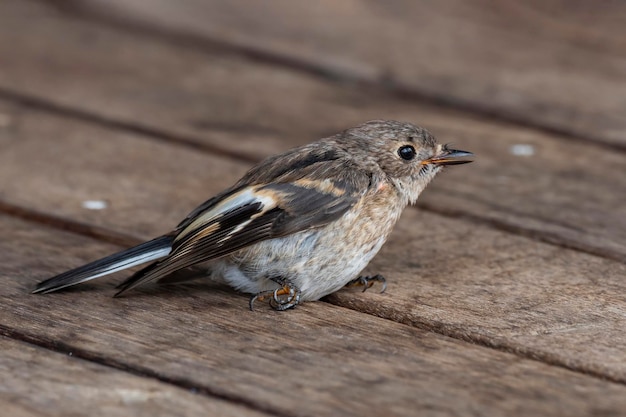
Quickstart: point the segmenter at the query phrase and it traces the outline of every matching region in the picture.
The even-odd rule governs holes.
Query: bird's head
[[[471,162],[472,153],[459,150],[451,149],[446,145],[436,143],[435,138],[425,129],[406,122],[374,120],[347,130],[342,135],[342,143],[355,154],[361,154],[365,165],[376,164],[384,173],[389,181],[406,197],[407,201],[413,203],[426,186],[445,165],[456,165]]]

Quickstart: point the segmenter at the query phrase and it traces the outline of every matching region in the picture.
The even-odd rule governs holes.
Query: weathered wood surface
[[[162,22],[163,9],[150,17],[157,32],[136,27],[127,22],[145,19],[140,8],[121,25],[101,24],[62,11],[73,10],[76,2],[0,1],[0,333],[14,340],[1,341],[14,373],[32,363],[49,364],[49,380],[41,367],[24,370],[7,398],[0,388],[0,405],[13,415],[65,415],[74,409],[32,407],[28,400],[32,389],[42,391],[42,400],[56,394],[51,383],[108,369],[78,394],[79,403],[110,405],[113,414],[129,409],[115,404],[115,389],[127,384],[163,394],[153,405],[136,405],[138,413],[166,413],[190,403],[185,409],[192,416],[205,408],[215,414],[252,414],[255,411],[274,415],[622,415],[626,409],[626,190],[621,114],[590,112],[588,106],[617,110],[620,100],[594,94],[610,89],[617,95],[621,75],[605,77],[608,70],[618,72],[622,59],[607,52],[619,50],[619,42],[594,46],[591,29],[579,32],[582,46],[563,35],[577,16],[570,10],[560,26],[561,37],[513,64],[509,54],[498,71],[507,81],[477,72],[477,60],[468,64],[475,92],[458,87],[458,67],[451,68],[449,50],[438,57],[453,88],[431,80],[432,91],[412,83],[411,69],[394,67],[415,57],[390,57],[392,88],[436,97],[438,104],[398,97],[372,85],[379,83],[379,67],[363,77],[373,82],[367,89],[317,76],[308,64],[312,50],[319,55],[319,68],[335,68],[336,52],[306,25],[297,30],[280,21],[274,35],[253,15],[249,32],[241,31],[243,22],[231,6],[214,2],[209,6],[188,2],[199,15],[198,7],[216,7],[202,30],[186,14]],[[387,294],[342,292],[283,314],[265,310],[249,312],[246,297],[207,282],[143,289],[121,299],[110,298],[113,283],[122,275],[50,296],[31,296],[28,291],[38,280],[131,244],[167,231],[197,204],[234,182],[256,160],[371,118],[397,118],[425,124],[442,140],[478,153],[477,163],[461,168],[452,168],[434,182],[420,200],[422,210],[408,209],[389,242],[367,271],[382,272],[390,280]],[[485,33],[500,34],[502,24],[494,16],[507,16],[514,4],[493,7],[446,9],[452,2],[428,6],[428,14],[448,16],[443,20],[485,40]],[[550,86],[566,87],[571,97],[509,83],[533,53]],[[503,41],[528,45],[547,39],[553,20],[540,33],[519,34],[524,22],[513,25]],[[475,115],[493,110],[485,106],[485,91],[493,90],[496,113],[548,129],[538,130]],[[406,16],[362,22],[388,29],[392,18],[398,21],[398,32],[383,33],[382,44],[406,31]],[[379,55],[345,56],[347,78],[360,78],[352,69]],[[573,47],[585,57],[598,52],[603,58],[582,66],[580,57],[552,60]],[[512,156],[511,147],[516,144],[533,145],[534,157]],[[84,210],[84,200],[103,200],[109,204],[104,211]],[[549,82],[551,75],[573,63],[561,84]],[[282,16],[292,5],[273,2],[267,10]],[[93,385],[111,391],[105,397],[89,401]],[[214,20],[224,18],[237,31],[236,39]],[[470,113],[441,106],[442,103],[461,103]],[[176,35],[184,21],[194,38]],[[581,139],[602,120],[607,123],[598,133]],[[605,79],[584,103],[592,81]],[[350,3],[357,13],[369,13],[359,2]],[[503,102],[503,91],[513,94],[517,101]],[[283,33],[295,36],[276,47]],[[578,115],[568,131],[562,122]],[[43,350],[72,353],[73,359]],[[33,387],[23,386],[31,378],[39,378]],[[440,43],[454,38],[437,35]]]
[[[2,415],[14,417],[29,416],[78,416],[82,415],[97,416],[204,416],[209,415],[232,416],[265,416],[266,414],[222,400],[195,394],[183,388],[134,375],[126,372],[33,346],[0,336],[0,403]],[[8,324],[4,314],[3,329]]]
[[[211,396],[217,396],[280,416],[393,415],[588,415],[601,412],[616,415],[626,407],[626,387],[517,356],[478,346],[321,302],[305,304],[285,315],[267,309],[247,310],[247,297],[234,295],[230,290],[204,283],[157,289],[145,289],[127,297],[114,299],[101,283],[49,296],[32,296],[28,291],[38,279],[53,269],[66,267],[69,253],[75,259],[87,260],[116,248],[83,237],[2,216],[0,222],[5,239],[0,242],[0,262],[4,279],[0,300],[3,333],[142,375],[163,380]],[[113,381],[108,389],[116,389]]]
[[[468,221],[458,220],[408,209],[390,240],[368,270],[384,273],[390,281],[386,295],[345,293],[332,298],[333,302],[396,321],[436,330],[445,334],[543,359],[552,363],[626,382],[626,339],[621,335],[626,323],[625,277],[626,268],[623,264],[519,237]],[[247,165],[140,137],[31,110],[21,114],[14,110],[16,140],[0,154],[0,176],[16,179],[0,188],[3,201],[37,212],[46,212],[68,220],[101,226],[116,233],[146,239],[165,233],[205,198],[232,184],[246,169]],[[101,212],[81,208],[82,200],[106,200],[110,206]],[[81,264],[71,251],[64,259],[65,264],[50,274]],[[24,190],[47,190],[26,194]],[[44,133],[50,140],[39,140]]]
[[[229,45],[251,56],[276,61],[333,78],[365,81],[429,99],[575,135],[626,147],[626,28],[626,3],[555,0],[513,1],[460,0],[426,1],[398,0],[383,2],[356,0],[338,3],[331,0],[304,3],[281,0],[258,2],[224,0],[220,1],[188,0],[182,5],[164,0],[148,2],[140,0],[90,0],[74,4],[93,14],[179,36],[202,46],[208,42]]]
[[[8,0],[0,5],[0,55],[10,57],[0,69],[0,91],[11,91],[10,97],[32,97],[44,101],[43,106],[102,123],[141,131],[159,139],[195,144],[209,151],[232,154],[246,160],[256,159],[317,138],[371,118],[392,118],[417,122],[431,129],[444,142],[452,142],[475,152],[478,156],[470,174],[450,172],[437,179],[438,186],[428,190],[421,199],[420,206],[439,212],[466,216],[502,228],[622,261],[626,260],[626,178],[624,166],[625,153],[600,146],[572,141],[562,137],[479,119],[465,114],[361,91],[357,88],[334,85],[290,69],[254,62],[220,50],[199,51],[75,19],[54,11],[39,3]],[[537,152],[531,158],[511,155],[510,148],[517,144],[531,144]],[[20,16],[27,16],[32,23],[31,31],[20,30]],[[55,52],[42,54],[42,49]]]

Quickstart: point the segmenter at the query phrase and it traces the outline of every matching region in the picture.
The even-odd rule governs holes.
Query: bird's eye
[[[405,145],[407,146],[403,146],[398,149],[398,154],[402,159],[407,160],[411,160],[416,156],[416,152],[414,147],[409,145]]]

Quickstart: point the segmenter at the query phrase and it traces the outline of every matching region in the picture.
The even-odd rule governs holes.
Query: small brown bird
[[[268,300],[273,309],[286,310],[305,300],[316,300],[347,285],[362,285],[365,291],[375,281],[386,282],[382,276],[358,277],[360,273],[383,245],[407,204],[414,203],[425,187],[444,166],[470,162],[471,153],[452,149],[437,143],[427,130],[408,123],[393,121],[371,121],[330,137],[267,159],[252,169],[232,187],[205,202],[189,214],[171,233],[56,276],[40,283],[33,293],[47,293],[155,260],[123,282],[117,295],[144,283],[164,281],[174,272],[201,263],[206,275],[223,280],[236,289],[252,294],[250,309],[256,300]]]

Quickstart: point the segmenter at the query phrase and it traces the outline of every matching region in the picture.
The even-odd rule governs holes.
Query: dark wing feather
[[[177,226],[176,231],[182,230],[190,225],[194,220],[213,208],[225,199],[250,186],[268,184],[285,184],[309,177],[320,178],[333,178],[348,190],[361,189],[368,186],[369,176],[358,169],[347,152],[343,150],[333,140],[323,140],[317,142],[292,149],[282,154],[269,157],[249,170],[234,186],[211,198],[197,207]]]
[[[270,157],[248,171],[237,184],[244,185],[283,183],[313,175],[317,178],[329,178],[332,173],[327,171],[345,170],[347,164],[351,157],[334,143],[329,141],[319,141],[314,143],[290,150],[283,154]]]
[[[171,254],[164,259],[151,265],[136,273],[121,285],[119,294],[145,282],[157,280],[183,268],[224,256],[263,240],[284,236],[301,231],[322,226],[339,218],[356,203],[366,188],[370,179],[363,177],[363,188],[359,189],[350,186],[344,181],[327,181],[324,190],[313,188],[310,182],[305,185],[290,183],[271,184],[245,188],[239,192],[230,196],[235,202],[240,198],[242,203],[225,212],[218,211],[214,213],[205,211],[204,215],[210,217],[207,221],[200,215],[188,221],[173,246]],[[245,203],[246,199],[240,196],[259,196]],[[219,204],[215,204],[211,210],[219,209]],[[229,199],[219,202],[225,206]]]
[[[236,186],[230,188],[211,198],[207,200],[203,203],[197,207],[191,212],[187,216],[184,220],[179,223],[176,228],[177,231],[181,230],[188,226],[191,222],[203,213],[209,210],[222,201],[226,198],[236,193],[241,190],[244,186]]]
[[[173,272],[191,265],[221,256],[221,253],[226,245],[219,243],[224,239],[228,240],[228,236],[234,229],[262,211],[262,203],[258,202],[240,205],[225,213],[221,213],[195,230],[188,233],[181,239],[174,242],[171,254],[161,261],[152,264],[136,273],[118,286],[119,291],[117,295],[142,283],[158,279]]]
[[[284,236],[317,227],[325,225],[339,218],[357,202],[361,194],[355,190],[348,190],[337,187],[337,190],[343,190],[342,194],[338,195],[289,183],[265,185],[263,188],[287,197],[285,203],[280,205],[280,215],[272,224],[272,237]]]

